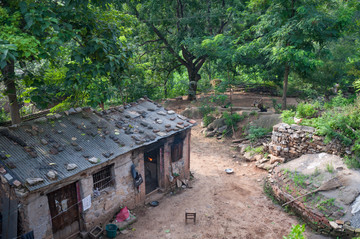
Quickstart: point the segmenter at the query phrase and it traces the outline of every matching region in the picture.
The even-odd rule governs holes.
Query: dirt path
[[[135,212],[139,221],[132,225],[133,229],[128,234],[119,236],[119,238],[170,238],[174,239],[197,238],[214,238],[218,239],[225,238],[244,238],[255,239],[272,238],[277,239],[289,233],[292,224],[298,224],[297,218],[286,213],[263,194],[263,178],[267,175],[265,171],[258,169],[252,164],[247,163],[232,157],[235,152],[230,149],[228,142],[203,137],[200,132],[201,128],[197,126],[192,129],[191,150],[191,170],[196,178],[192,189],[186,189],[179,193],[172,196],[168,195],[161,200],[158,208],[146,207],[138,208]],[[192,209],[196,210],[197,216],[197,225],[184,224],[184,212]],[[224,172],[224,168],[233,168],[236,173],[229,175]],[[310,233],[308,238],[314,238]]]

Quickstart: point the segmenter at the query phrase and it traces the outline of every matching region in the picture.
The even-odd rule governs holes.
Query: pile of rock
[[[254,148],[262,146],[263,148],[263,152],[266,152],[268,148],[267,149],[268,141],[267,143],[265,138],[261,143],[260,141],[254,144],[251,144],[249,140],[245,139],[240,139],[238,140],[234,140],[233,143],[239,143],[235,146],[239,149],[240,154],[244,159],[245,160],[251,162],[255,162],[255,166],[262,169],[267,170],[271,170],[280,163],[281,163],[285,162],[285,158],[280,157],[269,154],[259,153],[255,153],[251,150],[247,150],[250,146],[250,148]]]

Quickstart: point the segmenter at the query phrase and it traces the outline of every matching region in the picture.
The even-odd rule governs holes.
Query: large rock
[[[225,119],[223,118],[218,119],[214,120],[211,124],[208,125],[207,129],[210,130],[216,130],[224,126],[226,126],[225,121]]]
[[[282,122],[281,118],[281,114],[273,114],[271,115],[260,115],[260,117],[258,119],[251,122],[251,125],[258,127],[270,129],[274,127],[273,126]]]
[[[216,133],[215,131],[211,131],[205,130],[204,133],[205,136],[208,137],[214,137]]]
[[[183,112],[182,110],[181,115],[185,116],[189,118],[195,119],[199,119],[203,117],[203,116],[199,108],[195,107],[191,107],[193,108],[186,108]]]

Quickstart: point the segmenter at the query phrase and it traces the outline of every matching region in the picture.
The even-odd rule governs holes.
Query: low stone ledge
[[[305,203],[300,200],[296,200],[288,204],[288,207],[293,211],[306,222],[307,225],[320,234],[341,238],[351,238],[355,237],[360,236],[360,229],[352,227],[346,222],[342,225],[335,222],[340,220],[330,221],[324,214],[312,208],[308,207]],[[294,199],[292,195],[288,193],[284,190],[282,190],[281,183],[287,183],[288,181],[280,171],[276,169],[269,174],[265,183],[265,187],[269,193],[271,193],[274,197],[281,205]],[[335,228],[334,224],[338,225]]]

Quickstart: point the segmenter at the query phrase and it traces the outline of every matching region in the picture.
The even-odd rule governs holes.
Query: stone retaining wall
[[[325,137],[315,135],[316,129],[312,127],[296,125],[296,124],[289,125],[285,123],[279,123],[273,127],[272,137],[269,146],[269,153],[274,155],[283,157],[287,159],[291,159],[299,157],[304,154],[311,154],[323,152],[339,155],[345,154],[351,154],[350,148],[344,148],[338,140],[332,140],[326,144],[324,143]]]

